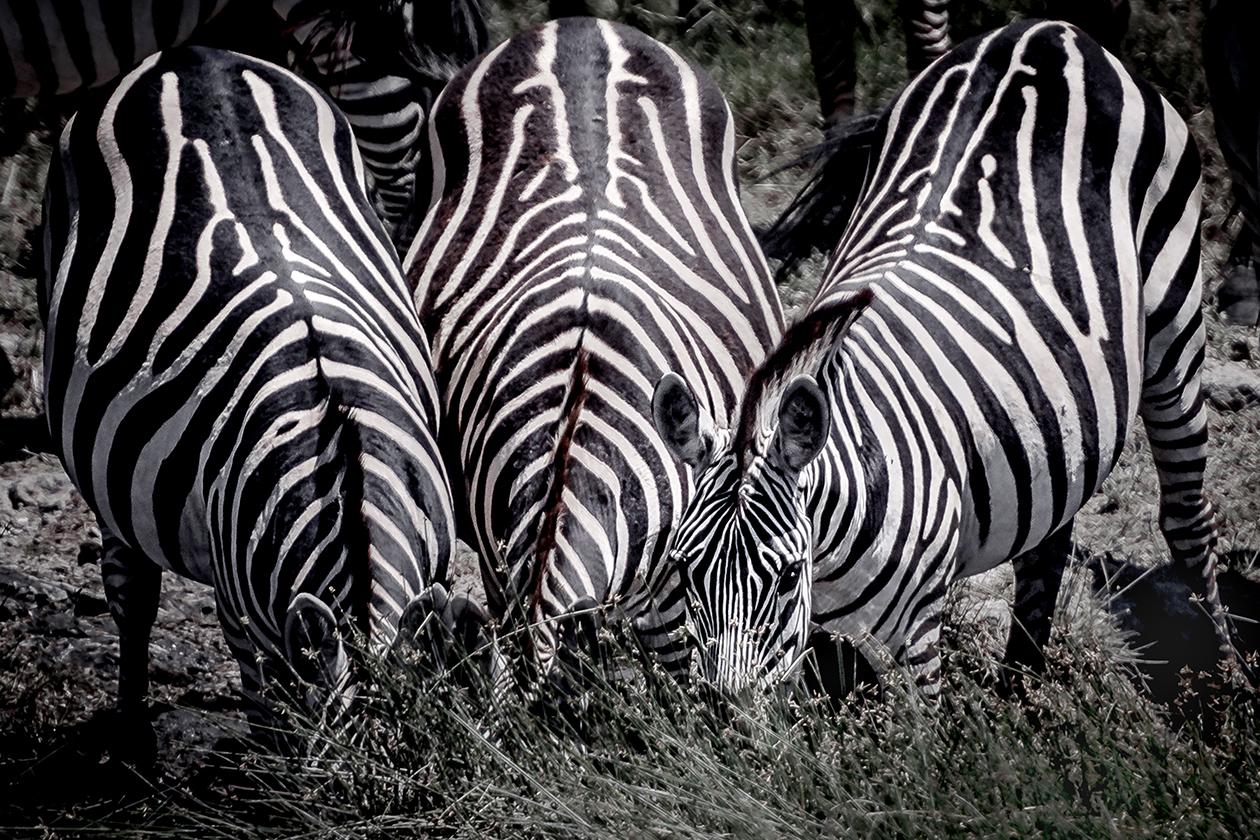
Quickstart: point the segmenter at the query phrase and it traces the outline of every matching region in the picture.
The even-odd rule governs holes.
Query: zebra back
[[[394,254],[364,194],[362,168],[349,126],[325,95],[286,70],[234,53],[185,47],[151,57],[124,78],[109,98],[83,109],[66,125],[45,196],[47,273],[40,297],[46,320],[45,395],[52,436],[68,472],[108,532],[159,566],[215,586],[221,622],[250,690],[264,679],[258,663],[283,659],[286,612],[302,592],[329,605],[342,624],[363,630],[373,648],[390,643],[403,608],[431,582],[444,579],[453,541],[450,493],[434,441],[437,400],[429,357]]]

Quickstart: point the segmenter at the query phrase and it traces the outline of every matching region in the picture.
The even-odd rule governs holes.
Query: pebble
[[[11,482],[8,493],[9,501],[14,509],[31,508],[42,513],[62,510],[71,503],[73,489],[68,477],[62,470],[58,469],[29,474]],[[25,524],[20,518],[18,524]]]
[[[1243,410],[1260,402],[1260,374],[1249,367],[1233,362],[1209,361],[1205,362],[1202,374],[1202,382],[1205,396],[1208,402],[1219,411],[1227,412]]]
[[[0,594],[24,601],[34,601],[41,604],[53,604],[68,600],[71,596],[65,588],[57,584],[17,569],[0,566]]]

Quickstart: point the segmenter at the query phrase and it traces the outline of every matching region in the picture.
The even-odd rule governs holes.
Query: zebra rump
[[[404,265],[421,319],[431,338],[443,407],[444,447],[471,543],[479,550],[490,610],[513,626],[532,625],[536,660],[546,666],[554,652],[554,621],[582,606],[614,607],[633,621],[642,641],[673,667],[685,666],[685,647],[674,643],[681,611],[674,581],[658,574],[670,531],[692,489],[688,468],[672,456],[651,422],[653,385],[665,370],[682,370],[698,385],[705,412],[725,423],[746,375],[778,337],[783,324],[778,299],[739,203],[734,172],[735,142],[732,118],[720,92],[705,75],[666,47],[637,31],[602,21],[573,17],[515,36],[463,70],[440,95],[427,131],[432,177],[417,188],[430,207]]]
[[[435,443],[437,400],[430,359],[392,248],[364,193],[362,167],[349,125],[325,95],[287,70],[231,52],[181,47],[146,59],[105,99],[82,110],[65,126],[46,192],[46,274],[39,303],[46,322],[45,391],[51,437],[70,476],[98,517],[107,548],[106,588],[123,643],[119,703],[140,702],[128,648],[138,637],[143,664],[161,569],[214,586],[219,619],[250,698],[291,675],[290,668],[345,701],[353,676],[342,640],[353,628],[377,651],[391,643],[407,606],[445,577],[453,542],[451,496]]]

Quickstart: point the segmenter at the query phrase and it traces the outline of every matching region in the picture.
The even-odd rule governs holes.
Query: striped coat
[[[1113,468],[1139,414],[1145,423],[1161,481],[1161,525],[1175,559],[1203,570],[1208,597],[1214,595],[1212,511],[1201,490],[1208,432],[1198,378],[1204,352],[1198,236],[1199,160],[1184,123],[1163,99],[1077,30],[1056,22],[1015,24],[957,48],[914,81],[882,117],[863,190],[810,309],[750,381],[733,443],[713,458],[676,533],[673,556],[686,580],[706,673],[726,686],[775,679],[792,669],[813,626],[883,649],[936,685],[940,611],[949,582],[1015,558],[1018,565],[1052,549],[1048,590],[1052,610],[1073,518]],[[675,383],[668,400],[687,400],[687,386]]]
[[[299,650],[322,645],[338,688],[350,677],[338,636],[354,626],[378,649],[391,642],[404,607],[445,575],[454,537],[449,487],[435,445],[437,397],[428,354],[392,249],[364,194],[362,169],[348,124],[325,95],[282,68],[231,53],[185,47],[145,59],[107,99],[80,111],[66,127],[50,175],[45,208],[47,275],[40,294],[46,321],[45,392],[51,436],[69,474],[99,519],[107,548],[105,587],[123,639],[123,705],[142,701],[143,656],[162,569],[214,586],[219,617],[250,696],[294,666],[309,675]]]

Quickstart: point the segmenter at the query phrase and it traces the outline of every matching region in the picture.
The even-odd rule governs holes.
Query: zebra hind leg
[[[1220,660],[1228,671],[1237,673],[1233,644],[1218,590],[1215,551],[1217,522],[1213,507],[1204,494],[1203,482],[1208,450],[1207,414],[1199,377],[1204,357],[1205,333],[1197,306],[1187,324],[1174,324],[1164,332],[1175,332],[1179,340],[1165,343],[1160,335],[1152,339],[1140,410],[1160,482],[1159,525],[1175,562],[1200,574],[1200,594],[1215,625]],[[1187,332],[1190,340],[1181,340]]]
[[[152,765],[156,755],[156,737],[148,715],[147,699],[148,691],[149,641],[158,606],[162,569],[126,545],[102,525],[103,553],[101,561],[102,577],[108,606],[119,632],[119,666],[117,707],[121,721],[112,752],[114,758],[139,767]]]
[[[1024,677],[1043,673],[1045,666],[1044,649],[1049,641],[1057,599],[1065,569],[1071,555],[1073,522],[1069,521],[1034,548],[1014,558],[1015,592],[1008,642],[1004,657],[1000,685],[1003,693],[1022,692]]]

